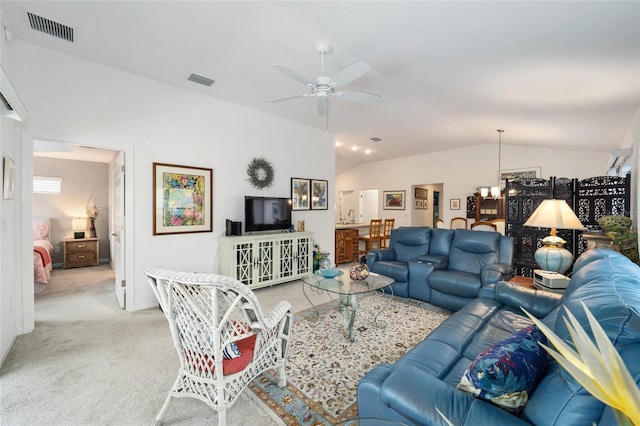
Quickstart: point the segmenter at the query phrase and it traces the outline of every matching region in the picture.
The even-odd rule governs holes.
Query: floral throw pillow
[[[547,353],[537,342],[547,344],[547,338],[533,325],[515,333],[490,347],[476,357],[465,371],[457,388],[470,393],[479,398],[483,399],[517,415],[521,414],[528,400],[529,395],[535,388],[541,379],[547,364]]]

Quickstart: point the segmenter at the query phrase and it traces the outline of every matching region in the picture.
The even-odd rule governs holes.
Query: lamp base
[[[566,249],[560,245],[554,244],[546,244],[535,251],[535,259],[538,264],[543,270],[557,272],[562,275],[569,268],[573,261],[573,255]]]
[[[74,232],[74,239],[84,239],[85,237],[85,232]]]

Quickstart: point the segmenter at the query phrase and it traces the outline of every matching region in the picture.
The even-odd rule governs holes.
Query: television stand
[[[219,274],[233,277],[254,289],[299,279],[306,275],[312,273],[312,252],[313,232],[279,232],[278,233],[235,236],[221,236]]]

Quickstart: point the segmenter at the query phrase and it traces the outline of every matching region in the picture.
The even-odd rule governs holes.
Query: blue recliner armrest
[[[418,262],[432,264],[434,267],[434,269],[446,269],[448,264],[448,256],[443,255],[431,254],[425,254],[417,257],[416,259]]]
[[[495,283],[500,280],[510,280],[513,276],[513,266],[509,264],[501,263],[496,263],[492,264],[487,264],[482,266],[480,270],[481,280],[482,286],[490,284]]]
[[[453,424],[458,426],[497,425],[528,425],[523,420],[493,405],[455,388],[419,368],[411,368],[406,363],[401,368],[397,369],[388,376],[381,388],[381,397],[383,404],[396,411],[416,424],[445,424],[437,412],[436,407]]]
[[[516,284],[503,281],[499,281],[495,287],[495,299],[502,304],[518,309],[523,308],[538,318],[542,318],[548,315],[561,302],[562,296],[561,294],[529,288]]]
[[[395,253],[393,249],[374,249],[367,253],[366,258],[366,262],[369,267],[374,263],[380,261],[388,261],[395,260]]]

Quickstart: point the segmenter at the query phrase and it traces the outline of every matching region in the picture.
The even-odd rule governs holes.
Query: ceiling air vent
[[[192,73],[188,78],[188,80],[193,82],[207,86],[211,86],[215,81],[205,77],[195,74]]]
[[[73,28],[48,19],[34,14],[30,12],[27,12],[30,25],[33,30],[43,32],[47,34],[70,42],[74,42],[74,32]]]

